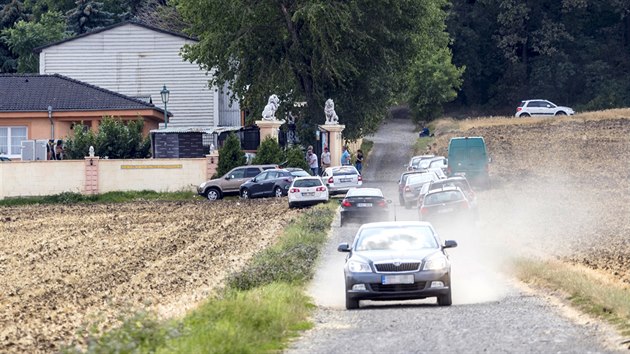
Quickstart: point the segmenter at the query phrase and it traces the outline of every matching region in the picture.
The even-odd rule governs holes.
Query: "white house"
[[[208,88],[208,76],[197,64],[186,61],[180,56],[180,50],[186,44],[193,44],[196,40],[182,34],[168,31],[137,22],[128,21],[44,46],[36,49],[40,52],[40,74],[60,74],[129,96],[149,100],[157,106],[163,108],[160,92],[165,84],[170,94],[166,109],[173,114],[168,123],[168,128],[181,129],[201,129],[207,131],[224,130],[228,127],[241,127],[240,107],[235,102],[231,107],[226,95],[221,93],[214,87]]]

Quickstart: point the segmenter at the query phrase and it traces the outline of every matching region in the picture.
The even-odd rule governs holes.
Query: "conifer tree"
[[[284,160],[284,154],[276,139],[271,137],[267,137],[260,145],[258,149],[255,157],[252,162],[254,164],[281,164]]]
[[[228,172],[235,167],[241,166],[246,164],[246,158],[244,153],[241,148],[240,141],[234,133],[230,133],[223,146],[219,150],[219,161],[216,174],[212,177],[214,178],[222,176]]]

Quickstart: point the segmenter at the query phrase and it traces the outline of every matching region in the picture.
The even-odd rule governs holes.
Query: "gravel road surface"
[[[434,298],[424,300],[400,302],[380,302],[362,301],[360,310],[345,311],[343,268],[345,254],[335,251],[339,242],[351,242],[359,225],[348,224],[343,227],[333,227],[329,241],[325,248],[315,277],[308,290],[318,307],[313,318],[315,326],[293,342],[285,352],[290,354],[305,353],[474,353],[606,353],[622,351],[615,343],[614,334],[607,326],[591,321],[579,321],[567,314],[567,308],[534,295],[519,283],[501,271],[505,264],[501,243],[479,231],[463,231],[447,234],[440,232],[443,239],[455,239],[460,246],[449,252],[452,261],[453,307],[437,307]],[[380,187],[388,199],[393,201],[390,210],[390,220],[417,220],[416,210],[405,210],[398,202],[396,181],[412,153],[412,147],[417,135],[412,124],[406,121],[393,120],[384,124],[375,136],[369,137],[375,144],[364,168],[364,186]],[[478,195],[482,223],[500,222],[500,219],[483,220],[483,203],[491,203],[482,190]]]

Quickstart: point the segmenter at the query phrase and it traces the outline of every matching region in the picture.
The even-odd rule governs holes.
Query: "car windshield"
[[[306,171],[302,170],[295,170],[290,172],[292,176],[297,177],[303,177],[310,176]]]
[[[393,250],[406,251],[411,250],[430,249],[434,249],[439,247],[431,228],[427,226],[385,226],[383,227],[371,227],[361,230],[354,251]]]
[[[424,205],[433,205],[438,204],[459,201],[465,198],[459,190],[453,190],[451,191],[447,191],[430,194],[424,199]]]
[[[431,172],[427,173],[424,173],[410,176],[407,180],[406,183],[408,185],[420,184],[428,182],[434,180],[435,173]]]
[[[333,170],[333,176],[348,175],[355,175],[357,174],[357,170],[352,167],[340,167],[342,168],[334,169]]]
[[[295,187],[314,187],[321,186],[322,184],[321,180],[313,178],[314,179],[304,179],[296,180],[293,185]]]

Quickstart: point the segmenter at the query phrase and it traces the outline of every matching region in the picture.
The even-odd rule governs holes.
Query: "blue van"
[[[490,186],[489,171],[489,164],[490,160],[488,156],[485,142],[483,137],[455,137],[450,139],[448,150],[448,161],[447,174],[450,176],[464,176],[468,179],[470,183],[486,187]]]

